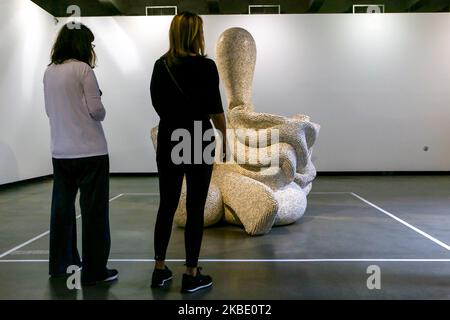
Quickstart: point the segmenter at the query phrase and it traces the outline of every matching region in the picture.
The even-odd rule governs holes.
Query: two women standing
[[[117,270],[110,270],[106,268],[110,247],[109,217],[108,210],[109,182],[109,166],[107,146],[101,123],[105,116],[105,111],[101,102],[101,93],[94,74],[95,54],[92,44],[94,36],[88,28],[82,25],[80,29],[70,29],[66,26],[62,28],[52,51],[52,61],[45,74],[44,81],[46,110],[50,120],[54,174],[50,238],[50,276],[64,275],[69,264],[82,266],[82,283],[89,284],[114,280],[118,275]],[[197,153],[201,152],[200,161],[174,162],[171,149],[179,142],[172,141],[172,134],[179,129],[187,130],[193,138],[195,126],[200,125],[202,133],[212,128],[211,119],[224,138],[226,127],[219,89],[219,76],[214,61],[205,57],[202,19],[197,15],[185,12],[174,17],[170,29],[170,50],[155,62],[150,88],[152,103],[160,118],[157,142],[157,163],[159,176],[160,202],[154,234],[155,266],[152,277],[152,287],[161,287],[172,278],[172,273],[165,264],[165,257],[171,234],[173,220],[180,196],[183,179],[186,176],[187,190],[187,219],[185,232],[186,269],[182,281],[182,292],[193,292],[212,285],[211,277],[201,274],[198,261],[202,241],[204,208],[212,172],[212,163],[203,158],[203,151],[211,142],[203,142],[201,149],[191,147],[191,159],[198,159]],[[83,234],[83,258],[81,262],[76,246],[75,198],[79,189]]]

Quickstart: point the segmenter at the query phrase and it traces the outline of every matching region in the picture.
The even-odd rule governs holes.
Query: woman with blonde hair
[[[187,184],[186,206],[187,216],[185,236],[186,271],[183,275],[181,292],[192,292],[212,286],[211,276],[201,274],[198,265],[198,260],[202,241],[204,220],[204,210],[213,168],[214,148],[206,148],[214,142],[214,134],[209,141],[204,141],[205,133],[212,130],[211,119],[223,138],[223,146],[226,146],[225,137],[226,125],[219,88],[219,76],[215,62],[205,56],[204,50],[203,22],[200,16],[189,12],[184,12],[175,16],[172,21],[169,34],[170,50],[155,62],[150,87],[152,103],[160,118],[158,131],[156,155],[159,177],[160,203],[154,233],[155,267],[152,277],[152,287],[161,287],[172,278],[172,273],[165,264],[166,253],[171,234],[174,215],[178,205],[184,176]],[[190,133],[190,143],[188,150],[184,149],[181,158],[174,148],[180,143],[176,137],[178,132]],[[193,141],[200,136],[201,141]],[[226,148],[222,148],[223,156]]]

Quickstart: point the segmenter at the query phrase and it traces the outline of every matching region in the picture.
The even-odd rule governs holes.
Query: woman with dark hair
[[[212,285],[212,278],[199,272],[198,261],[202,240],[204,221],[204,209],[213,168],[210,154],[204,157],[204,153],[214,153],[214,149],[207,148],[215,140],[203,141],[207,131],[212,131],[211,119],[222,136],[224,155],[226,143],[225,138],[226,125],[219,88],[219,77],[216,64],[204,55],[203,23],[201,17],[192,13],[184,12],[175,16],[172,21],[169,34],[170,48],[167,53],[157,60],[154,66],[151,82],[151,95],[152,103],[160,118],[157,140],[157,162],[159,178],[160,203],[154,233],[155,267],[152,277],[152,287],[159,287],[172,278],[172,273],[165,264],[165,257],[170,237],[174,216],[179,200],[184,176],[186,176],[187,190],[186,208],[187,216],[185,231],[186,271],[183,275],[181,292],[193,292]],[[179,142],[172,139],[178,132],[188,132],[192,142],[188,149],[183,151],[183,162],[175,158],[174,148]],[[198,136],[201,141],[193,141]]]
[[[45,108],[50,121],[52,160],[54,175],[51,212],[49,273],[53,277],[65,276],[68,267],[72,265],[82,266],[81,278],[82,284],[87,285],[118,279],[118,271],[106,268],[110,250],[109,209],[109,160],[107,144],[101,123],[105,117],[105,110],[101,101],[101,93],[93,70],[96,60],[93,42],[94,36],[90,29],[81,24],[76,25],[66,24],[59,32],[51,53],[51,62],[44,75]],[[75,202],[78,191],[80,189],[80,204],[82,219],[82,263],[77,248]]]

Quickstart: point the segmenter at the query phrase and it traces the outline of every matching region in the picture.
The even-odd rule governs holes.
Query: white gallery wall
[[[254,83],[254,110],[288,116],[300,113],[307,114],[322,127],[314,151],[314,161],[319,171],[450,171],[450,14],[434,14],[396,14],[374,15],[333,14],[321,15],[260,15],[204,16],[206,49],[210,57],[215,57],[215,44],[221,32],[230,27],[245,27],[255,38],[258,52]],[[108,112],[104,125],[109,145],[112,172],[156,172],[155,152],[150,140],[149,129],[158,124],[158,118],[151,105],[149,86],[154,61],[168,49],[168,30],[172,17],[90,17],[80,20],[92,29],[96,36],[95,44],[99,60],[95,70],[103,93],[103,101]],[[25,28],[9,15],[21,15],[9,6],[10,14],[0,9],[1,27],[0,36],[9,40],[0,42],[2,59],[1,72],[0,147],[2,166],[0,170],[0,184],[10,180],[17,180],[51,172],[48,143],[48,127],[43,106],[42,77],[55,30],[64,24],[63,18],[56,27],[51,18],[43,11],[39,14],[41,22],[31,30]],[[222,100],[226,107],[226,96],[222,86]]]
[[[52,174],[49,141],[48,121],[45,114],[42,79],[45,68],[49,61],[49,54],[54,33],[55,27],[52,16],[30,1],[26,0],[0,0],[0,144],[0,184]]]
[[[206,49],[210,57],[215,57],[215,44],[220,34],[227,28],[236,26],[246,28],[255,38],[258,52],[254,83],[254,102],[256,110],[289,116],[299,113],[307,114],[322,127],[314,152],[314,161],[319,171],[407,171],[450,170],[450,14],[402,14],[368,15],[337,14],[333,15],[262,15],[204,16]],[[82,19],[95,33],[99,64],[96,70],[104,95],[104,102],[109,111],[105,126],[111,152],[112,170],[118,172],[156,172],[155,153],[149,137],[149,129],[157,124],[158,119],[150,103],[149,84],[154,61],[168,49],[168,33],[171,17],[98,17]],[[222,85],[222,99],[226,106],[225,92]]]

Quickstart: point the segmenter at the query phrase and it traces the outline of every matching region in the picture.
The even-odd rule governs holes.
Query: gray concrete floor
[[[111,177],[111,198],[122,195],[110,202],[112,238],[111,260],[109,266],[120,270],[120,280],[114,284],[83,288],[82,290],[68,290],[64,279],[50,280],[47,275],[49,211],[52,179],[2,189],[0,196],[0,299],[266,299],[284,300],[301,299],[450,299],[450,293],[450,217],[450,176],[321,176],[315,181],[305,216],[295,224],[275,228],[266,236],[250,237],[240,227],[223,225],[205,229],[200,265],[214,278],[214,288],[184,296],[180,291],[184,254],[183,229],[174,227],[167,255],[175,275],[171,284],[165,289],[151,289],[149,285],[153,263],[153,228],[159,200],[157,177]],[[369,275],[366,269],[371,265],[378,265],[381,271],[381,289],[369,290],[366,284]],[[22,247],[16,248],[32,239],[36,239]]]

